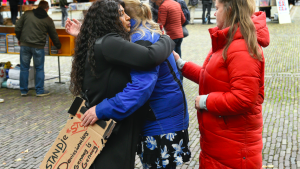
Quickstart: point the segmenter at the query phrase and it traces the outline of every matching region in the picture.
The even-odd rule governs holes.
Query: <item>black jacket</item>
[[[132,43],[123,39],[117,34],[111,33],[96,41],[94,48],[95,55],[96,59],[96,76],[92,73],[90,64],[86,59],[85,67],[85,71],[82,90],[83,92],[83,97],[87,100],[86,104],[87,107],[91,107],[96,105],[106,98],[110,98],[115,96],[115,95],[123,90],[128,82],[131,82],[130,68],[141,70],[146,70],[154,67],[162,63],[171,53],[175,47],[175,43],[167,36],[161,36],[160,40],[154,44],[148,47],[146,47]],[[145,41],[139,41],[136,43],[145,43]],[[150,42],[149,43],[144,46],[148,46]]]
[[[60,7],[65,7],[65,5],[69,5],[68,4],[67,0],[59,0],[59,3]]]
[[[152,45],[151,42],[145,41],[137,41],[138,45],[125,40],[115,33],[111,33],[97,40],[94,46],[94,51],[97,66],[95,72],[96,76],[92,73],[88,58],[85,63],[85,68],[82,91],[84,91],[82,96],[86,101],[86,106],[91,107],[100,103],[103,99],[112,97],[123,90],[128,82],[131,82],[130,70],[131,68],[143,70],[149,69],[158,65],[168,58],[168,57],[175,47],[175,42],[167,36],[162,36],[159,41]],[[150,111],[147,103],[133,114],[118,123],[114,129],[112,134],[100,155],[99,154],[90,168],[108,168],[112,169],[129,168],[134,168],[135,155],[139,136],[146,113]]]
[[[45,10],[41,8],[38,8],[31,11],[26,11],[22,16],[18,22],[16,23],[15,30],[16,35],[18,39],[21,43],[21,46],[26,46],[38,48],[44,48],[46,41],[47,33],[48,33],[55,46],[59,49],[61,48],[61,44],[60,42],[52,19],[50,18]]]
[[[212,0],[202,0],[203,5],[205,3],[212,3]]]

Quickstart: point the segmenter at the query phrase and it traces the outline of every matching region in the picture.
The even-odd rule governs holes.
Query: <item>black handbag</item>
[[[182,26],[183,33],[184,37],[186,37],[190,34],[189,33],[186,27],[184,26]]]

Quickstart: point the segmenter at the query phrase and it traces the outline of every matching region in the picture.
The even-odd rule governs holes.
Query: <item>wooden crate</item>
[[[74,37],[70,35],[58,35],[59,39],[61,43],[61,47],[62,53],[60,54],[52,54],[51,50],[51,46],[55,46],[54,45],[52,41],[50,37],[49,39],[49,45],[50,55],[59,56],[72,56],[74,54],[75,42],[75,37]]]

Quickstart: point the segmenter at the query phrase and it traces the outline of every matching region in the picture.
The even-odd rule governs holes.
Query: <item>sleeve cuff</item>
[[[109,108],[108,104],[109,104],[107,99],[104,99],[102,102],[97,105],[96,106],[96,110],[95,108],[96,114],[99,120],[106,119],[108,119],[107,115],[107,111],[105,116],[104,113],[103,113],[106,108]]]
[[[201,95],[201,97],[199,103],[200,109],[204,109],[207,110],[206,103],[206,102],[208,95]]]
[[[178,69],[181,70],[186,62],[187,61],[185,61],[180,58],[176,61],[176,62]]]

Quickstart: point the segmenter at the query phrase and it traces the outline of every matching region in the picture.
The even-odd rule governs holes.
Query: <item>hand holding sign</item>
[[[96,114],[96,106],[93,107],[86,111],[81,119],[82,121],[82,125],[86,127],[90,125],[92,125],[98,120],[99,120]]]
[[[60,132],[55,141],[46,155],[41,165],[40,164],[40,169],[57,169],[68,168],[85,169],[89,168],[97,156],[101,152],[113,130],[116,123],[111,119],[107,121],[102,120],[98,120],[95,110],[95,106],[89,109],[85,108],[85,102],[82,98],[76,97],[71,106],[68,112],[71,114],[72,119],[67,121],[67,123],[63,129]],[[89,125],[94,123],[95,123],[95,121],[97,125]],[[82,126],[82,122],[83,124],[89,127]]]

